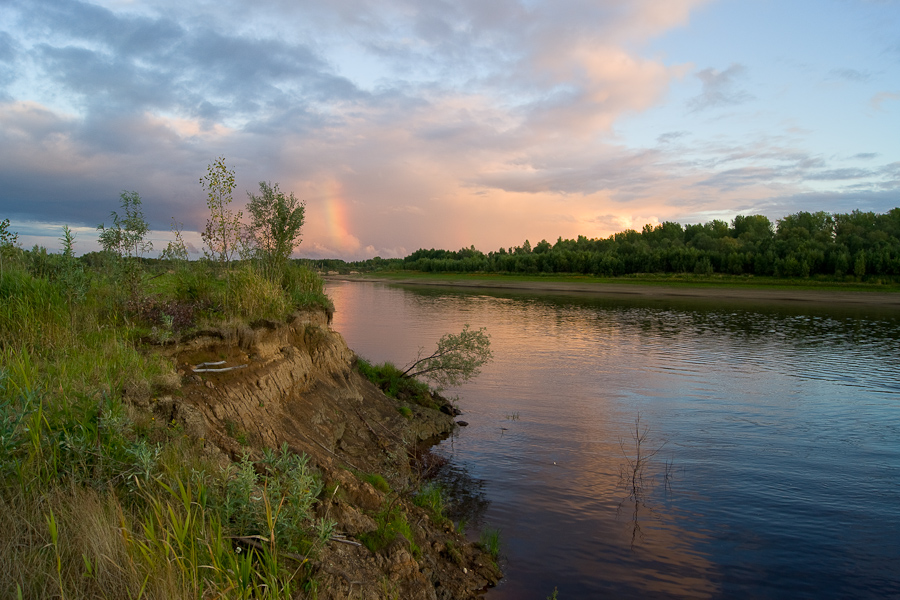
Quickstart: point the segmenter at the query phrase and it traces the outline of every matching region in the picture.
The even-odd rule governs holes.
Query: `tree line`
[[[774,224],[764,215],[737,215],[730,224],[721,220],[685,225],[668,221],[655,226],[645,225],[641,231],[630,229],[602,238],[557,239],[553,244],[544,239],[532,247],[527,239],[522,245],[484,253],[472,246],[455,251],[436,249],[419,249],[403,259],[376,259],[348,265],[363,270],[392,268],[428,272],[543,273],[570,273],[612,277],[642,273],[678,273],[747,275],[801,278],[820,276],[843,278],[885,277],[891,279],[900,276],[900,207],[881,214],[856,210],[845,214],[800,212],[782,218]],[[330,267],[339,269],[335,262]]]

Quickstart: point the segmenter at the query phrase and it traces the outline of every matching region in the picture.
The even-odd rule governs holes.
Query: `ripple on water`
[[[715,308],[674,301],[628,301],[559,296],[413,291],[374,284],[328,284],[337,308],[334,326],[363,357],[404,363],[447,331],[458,331],[464,323],[489,327],[495,359],[478,380],[456,392],[471,425],[439,447],[462,473],[459,498],[471,489],[472,521],[501,528],[507,580],[487,595],[488,600],[546,597],[557,586],[563,598],[616,597],[669,598],[880,598],[900,595],[900,485],[900,319],[895,315],[842,314],[796,307],[781,310],[749,306]],[[645,469],[643,491],[635,503],[620,475],[635,454],[633,436],[636,415],[649,430],[642,450],[659,450]]]

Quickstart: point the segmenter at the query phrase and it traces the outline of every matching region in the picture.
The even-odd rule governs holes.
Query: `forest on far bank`
[[[602,238],[559,239],[554,243],[542,240],[533,246],[527,239],[522,245],[484,253],[473,246],[454,251],[439,249],[420,249],[405,258],[385,259],[378,257],[364,261],[350,262],[334,259],[308,261],[321,270],[345,273],[351,270],[364,271],[403,270],[425,272],[486,273],[552,273],[583,274],[610,277],[644,273],[676,273],[748,275],[799,278],[821,276],[858,280],[880,278],[892,281],[900,278],[900,207],[881,214],[856,210],[845,214],[799,212],[780,219],[774,224],[764,215],[736,216],[730,224],[720,220],[688,225],[672,222],[644,226],[643,231],[627,230]]]

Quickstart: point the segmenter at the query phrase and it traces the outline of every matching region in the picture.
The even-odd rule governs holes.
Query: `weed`
[[[413,503],[417,506],[424,508],[431,516],[435,522],[441,523],[447,520],[443,513],[444,509],[444,491],[439,483],[433,481],[423,485],[421,489],[416,493],[413,499]]]
[[[411,528],[403,511],[395,504],[391,504],[375,515],[375,520],[378,526],[376,530],[362,534],[359,539],[373,553],[379,552],[399,536],[403,537],[409,544],[410,550],[415,558],[421,555],[421,548],[415,543]]]
[[[495,528],[487,528],[481,532],[479,540],[479,545],[486,551],[496,560],[499,555],[501,543],[500,542],[500,530]]]
[[[505,417],[507,420],[511,420],[514,421],[519,420],[519,412],[515,412],[510,414],[506,414]]]
[[[373,486],[376,489],[386,494],[391,492],[391,487],[385,478],[379,474],[363,474],[361,477],[362,480],[367,482]]]
[[[240,428],[232,419],[226,419],[225,424],[225,429],[228,436],[234,439],[242,446],[248,446],[248,441],[247,432]]]
[[[373,364],[362,358],[358,358],[357,370],[388,395],[399,400],[411,401],[428,408],[438,408],[432,397],[432,393],[428,384],[412,378],[404,377],[402,371],[394,365],[388,362],[380,364]]]

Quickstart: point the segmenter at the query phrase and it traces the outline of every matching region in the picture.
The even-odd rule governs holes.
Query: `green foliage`
[[[433,381],[440,387],[458,386],[480,374],[482,366],[492,359],[492,353],[490,349],[490,337],[484,328],[472,331],[467,323],[459,334],[446,334],[438,341],[437,348],[433,353],[422,358],[420,350],[420,356],[403,371],[402,376],[407,378],[424,377]]]
[[[710,278],[719,274],[792,278],[854,276],[858,279],[886,278],[900,281],[900,207],[883,214],[857,211],[847,214],[801,212],[779,219],[776,226],[764,215],[737,215],[730,225],[720,220],[688,225],[666,222],[655,226],[645,225],[641,231],[627,230],[602,239],[591,239],[584,236],[567,240],[560,238],[553,244],[543,240],[532,249],[528,243],[520,247],[503,248],[486,254],[473,248],[464,248],[457,251],[420,249],[401,260],[374,259],[355,263],[318,262],[325,270],[346,271],[411,270],[432,273],[563,273],[615,277],[650,273],[695,274],[700,278]]]
[[[278,184],[259,182],[260,195],[255,195],[248,192],[249,202],[247,206],[251,222],[247,230],[254,249],[254,253],[264,275],[273,281],[281,281],[288,259],[301,240],[301,229],[304,222],[305,204],[292,194],[286,195],[278,189]]]
[[[495,559],[497,559],[499,555],[501,545],[500,540],[500,529],[488,528],[481,532],[479,540],[479,545]]]
[[[421,507],[428,511],[434,521],[440,523],[447,521],[447,517],[443,514],[445,502],[444,501],[444,492],[442,486],[437,482],[433,481],[425,484],[417,491],[413,499],[413,503],[417,506]]]
[[[143,269],[139,259],[144,251],[152,250],[152,243],[144,239],[149,232],[149,226],[143,215],[141,199],[137,192],[121,192],[121,206],[125,214],[121,216],[114,211],[110,212],[114,223],[108,228],[103,224],[98,225],[100,243],[104,251],[118,257],[114,278],[124,284],[131,298],[134,299],[139,295]]]
[[[382,475],[375,473],[377,474],[365,474],[361,475],[361,479],[367,482],[375,488],[383,493],[390,493],[391,489],[390,485]]]
[[[290,311],[291,305],[290,300],[283,291],[280,285],[265,278],[247,264],[225,274],[226,291],[227,297],[222,299],[226,306],[226,312],[230,315],[251,319],[268,318],[283,319]]]
[[[388,396],[398,399],[411,401],[423,406],[433,408],[434,404],[429,386],[425,383],[405,376],[396,366],[388,362],[380,364],[373,364],[362,358],[358,358],[357,369]]]
[[[284,317],[303,293],[327,303],[320,278],[305,271],[291,271],[297,297],[247,266],[215,274],[207,262],[185,263],[140,281],[140,295],[122,303],[118,287],[124,267],[140,275],[145,227],[137,193],[123,194],[124,217],[113,212],[113,227],[100,226],[106,249],[75,258],[75,234],[64,226],[59,255],[38,247],[26,252],[12,246],[16,239],[9,233],[10,257],[0,268],[0,528],[13,543],[0,543],[0,562],[10,567],[0,572],[0,597],[156,598],[292,598],[315,587],[309,582],[309,560],[331,535],[333,523],[315,517],[312,509],[322,485],[303,455],[267,451],[257,465],[247,458],[224,470],[201,460],[176,426],[158,423],[123,399],[153,397],[155,381],[175,376],[170,361],[139,346],[136,340],[147,339],[147,324],[153,324],[159,340],[200,324]]]
[[[0,222],[0,251],[2,251],[14,247],[18,242],[18,234],[9,230],[10,223],[9,219],[5,219]]]
[[[200,184],[207,192],[207,206],[210,212],[205,228],[201,235],[207,247],[205,251],[207,257],[224,265],[230,262],[238,248],[240,241],[242,212],[233,212],[228,206],[232,201],[232,193],[236,186],[234,169],[227,169],[224,157],[217,157],[207,168],[207,174],[200,178]]]
[[[360,541],[373,553],[379,552],[400,535],[408,541],[413,556],[418,557],[421,553],[420,547],[415,543],[412,531],[405,514],[398,505],[392,504],[375,515],[375,520],[378,526],[376,530],[365,533],[359,536]]]
[[[174,240],[168,242],[167,246],[162,252],[160,256],[160,260],[167,260],[176,263],[186,263],[189,259],[189,255],[182,234],[182,230],[183,224],[178,222],[173,216],[172,221],[171,230],[175,236]]]
[[[152,243],[144,239],[149,232],[149,226],[143,215],[141,198],[137,192],[131,192],[123,191],[120,196],[121,200],[121,206],[125,214],[121,216],[115,211],[111,211],[112,226],[107,228],[104,224],[98,225],[100,244],[105,251],[112,252],[124,259],[140,257],[143,252],[152,250]]]
[[[281,281],[282,287],[295,307],[319,307],[329,311],[333,310],[333,304],[326,294],[323,279],[314,271],[302,264],[288,263],[284,269]]]
[[[218,486],[222,493],[211,496],[210,501],[219,512],[225,525],[236,535],[269,537],[273,535],[281,548],[293,552],[306,553],[319,542],[324,542],[330,535],[334,525],[328,522],[316,523],[312,508],[322,488],[321,479],[309,468],[307,456],[294,454],[284,445],[278,453],[267,448],[260,465],[263,475],[257,475],[257,468],[246,453],[240,462],[225,469],[221,474]]]

